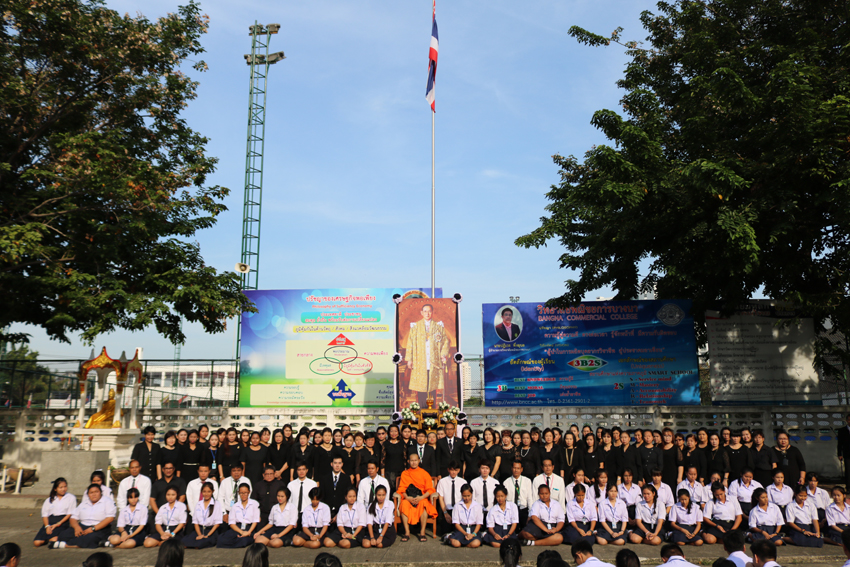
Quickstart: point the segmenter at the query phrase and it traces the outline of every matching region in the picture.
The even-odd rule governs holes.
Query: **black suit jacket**
[[[847,426],[842,426],[837,432],[837,455],[846,458],[850,458],[850,431]]]
[[[423,448],[423,453],[421,460],[420,467],[422,468],[432,476],[437,476],[439,469],[438,461],[436,452],[434,448],[426,444]],[[416,443],[410,450],[411,453],[419,454],[419,447]]]
[[[437,441],[437,458],[439,470],[439,476],[448,476],[448,472],[447,468],[450,462],[454,460],[462,467],[463,438],[455,437],[453,443],[453,447],[450,452],[447,437]]]
[[[336,516],[338,510],[345,502],[345,498],[347,493],[350,488],[354,488],[349,475],[342,472],[340,472],[338,481],[335,488],[333,480],[333,473],[324,476],[318,482],[323,494],[323,502],[329,506],[331,510],[331,517]]]
[[[495,326],[497,334],[502,340],[511,342],[517,338],[520,333],[520,329],[518,325],[511,323],[511,337],[509,340],[507,332],[503,323],[499,323],[496,327]]]
[[[269,483],[262,479],[253,486],[252,499],[258,502],[263,519],[267,518],[272,508],[277,502],[277,493],[279,489],[287,486],[280,480],[275,479]]]

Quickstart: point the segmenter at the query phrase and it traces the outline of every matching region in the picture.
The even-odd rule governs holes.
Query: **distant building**
[[[463,391],[469,393],[472,389],[472,370],[471,366],[469,362],[464,362],[460,364],[460,366],[462,383]]]

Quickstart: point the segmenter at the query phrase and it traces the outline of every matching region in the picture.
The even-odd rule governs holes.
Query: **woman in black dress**
[[[599,456],[600,468],[604,470],[608,473],[608,484],[619,485],[622,474],[623,467],[622,462],[622,451],[617,449],[613,444],[613,438],[610,430],[605,429],[602,433],[602,443],[598,450]]]
[[[715,473],[719,474],[721,481],[725,487],[728,487],[730,466],[729,459],[726,448],[722,446],[720,436],[716,433],[711,433],[709,437],[709,450],[707,454],[707,469],[706,474],[709,479]]]
[[[315,480],[314,471],[314,446],[310,444],[310,437],[309,432],[299,432],[297,439],[297,444],[293,446],[290,452],[289,467],[289,482],[295,479],[297,464],[303,462],[307,467],[307,477]]]
[[[267,447],[271,446],[272,434],[271,430],[267,427],[263,427],[260,432],[260,442],[263,446]]]
[[[372,433],[366,433],[364,437],[364,443],[363,447],[357,454],[356,466],[358,478],[358,482],[368,475],[367,466],[370,461],[374,460],[378,465],[379,471],[381,467],[381,457],[380,446],[377,442],[376,435]]]
[[[484,444],[482,448],[485,454],[485,458],[490,462],[491,470],[494,473],[498,472],[501,460],[501,455],[500,448],[498,443],[499,439],[498,435],[494,429],[489,427],[482,432]]]
[[[674,432],[669,428],[662,429],[662,457],[663,461],[662,474],[662,482],[670,488],[671,492],[675,492],[678,484],[677,479],[683,476],[683,472],[680,469],[679,464],[682,459],[682,454],[674,442]]]
[[[497,479],[503,482],[511,477],[513,463],[516,458],[517,450],[513,443],[510,430],[502,430],[502,443],[499,449],[500,465],[497,474]]]
[[[383,446],[383,451],[382,474],[387,480],[394,494],[398,487],[398,479],[405,468],[405,464],[407,456],[405,446],[399,437],[400,433],[399,429],[397,425],[391,425],[388,429],[389,438],[385,442]]]
[[[464,446],[462,454],[463,464],[463,476],[468,484],[474,479],[480,475],[479,470],[479,462],[486,458],[483,448],[478,445],[478,434],[472,430],[468,438],[469,444]]]
[[[206,446],[210,433],[210,429],[206,424],[202,424],[198,429],[199,438],[198,441],[199,444]]]
[[[272,434],[272,441],[268,448],[268,458],[269,462],[275,469],[275,479],[282,480],[288,482],[288,476],[287,472],[289,467],[290,447],[285,441],[282,429],[276,429]]]
[[[777,467],[783,470],[787,484],[796,492],[797,485],[805,485],[806,465],[802,454],[798,448],[790,445],[790,438],[788,433],[784,431],[779,431],[776,436],[777,442],[777,446],[772,449],[776,460]]]
[[[343,446],[337,449],[342,456],[343,462],[342,471],[350,476],[353,485],[356,481],[356,459],[357,453],[354,448],[354,438],[353,434],[349,433],[343,437]]]
[[[291,424],[286,424],[283,428],[283,433],[284,443],[289,446],[295,445],[295,440],[293,436],[293,432]]]
[[[585,475],[589,482],[591,481],[595,481],[597,471],[598,471],[601,458],[601,454],[596,445],[596,436],[591,432],[585,436],[584,441],[586,448],[583,455]]]
[[[679,471],[687,471],[691,466],[696,467],[698,474],[698,478],[701,483],[705,482],[707,465],[704,452],[698,448],[696,435],[688,434],[685,441],[686,445],[686,449],[682,455],[682,459],[679,464]],[[681,476],[677,480],[677,485],[685,478]]]
[[[322,444],[314,448],[314,479],[321,479],[332,473],[332,468],[331,464],[334,457],[341,456],[341,449],[333,444],[333,434],[331,429],[327,427],[322,430]]]
[[[539,427],[535,426],[531,428],[530,433],[533,445],[539,448],[542,443],[542,431]]]
[[[199,435],[198,430],[189,430],[187,442],[183,448],[183,462],[177,474],[181,478],[187,483],[194,479],[198,478],[198,468],[200,464],[204,446],[199,443]]]
[[[207,465],[210,469],[210,476],[220,484],[222,480],[222,470],[219,455],[221,455],[220,438],[217,433],[213,433],[207,438],[207,443],[203,445],[200,463]]]
[[[526,431],[521,431],[521,438],[522,444],[518,451],[518,455],[523,467],[523,475],[532,480],[542,471],[542,467],[538,448],[533,444],[530,432]]]
[[[251,431],[247,429],[243,429],[240,434],[239,437],[240,448],[244,448],[250,446],[250,441]]]
[[[183,463],[183,457],[182,452],[177,445],[177,438],[176,434],[172,429],[164,434],[164,444],[161,449],[159,466],[161,467],[167,463],[171,463],[174,465],[175,469],[179,471]]]
[[[241,462],[241,447],[238,441],[238,433],[236,429],[231,427],[227,431],[226,436],[220,450],[220,459],[222,475],[222,480],[231,476],[231,468],[236,464]]]
[[[254,487],[262,480],[263,471],[265,466],[268,462],[268,448],[262,445],[260,433],[255,431],[250,435],[250,445],[242,450],[241,459],[244,469],[244,474],[251,482]]]
[[[753,470],[753,462],[751,450],[742,443],[742,436],[740,430],[735,430],[731,432],[731,442],[726,448],[729,459],[729,482],[730,484],[741,477],[745,469]]]
[[[583,451],[577,445],[575,434],[572,430],[564,432],[563,440],[564,444],[562,453],[561,464],[564,472],[563,476],[565,484],[572,482],[573,476],[573,471],[584,468]]]
[[[561,447],[557,446],[554,439],[554,432],[550,429],[546,428],[543,432],[542,436],[543,440],[543,444],[539,448],[541,464],[546,459],[550,459],[554,467],[554,473],[563,476],[563,467],[561,457],[562,450]]]

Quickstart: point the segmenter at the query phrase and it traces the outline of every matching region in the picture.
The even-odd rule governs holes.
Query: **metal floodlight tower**
[[[279,32],[280,24],[261,25],[255,21],[255,25],[249,26],[249,34],[252,39],[251,53],[244,56],[250,69],[248,121],[242,234],[241,261],[235,266],[240,275],[241,289],[246,290],[258,290],[263,169],[266,100],[269,66],[285,59],[283,51],[270,53],[269,48],[271,36]],[[241,347],[241,316],[237,325],[237,335],[236,358],[239,359]]]

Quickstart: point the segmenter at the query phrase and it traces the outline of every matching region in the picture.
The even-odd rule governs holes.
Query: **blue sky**
[[[227,211],[214,228],[198,235],[205,260],[221,270],[231,270],[240,257],[241,215],[247,123],[248,69],[242,56],[250,50],[249,24],[281,23],[281,32],[272,39],[272,51],[283,50],[288,58],[271,69],[267,110],[260,287],[268,289],[346,287],[414,287],[430,285],[430,111],[424,98],[431,23],[431,0],[395,2],[317,0],[268,2],[207,0],[200,5],[211,18],[210,31],[203,39],[209,72],[191,74],[200,81],[199,96],[184,113],[191,126],[210,138],[209,153],[220,158],[218,169],[208,182],[231,188]],[[558,269],[559,246],[530,251],[515,247],[513,240],[537,227],[549,185],[559,180],[552,154],[582,156],[589,147],[606,141],[589,123],[595,109],[617,109],[622,92],[615,88],[627,61],[622,47],[588,48],[566,35],[571,24],[605,35],[622,25],[624,39],[643,39],[646,35],[638,20],[641,10],[654,10],[654,2],[642,0],[564,0],[521,3],[493,0],[485,2],[438,2],[440,46],[436,104],[437,284],[445,293],[462,292],[462,350],[469,354],[481,353],[481,303],[506,302],[512,294],[536,303],[561,294],[569,272]],[[174,348],[152,329],[139,333],[119,332],[98,338],[95,347],[105,346],[114,356],[142,345],[146,358],[172,358]],[[188,327],[182,358],[228,358],[234,356],[235,324],[224,334],[208,336],[199,328]],[[49,340],[38,329],[16,327],[33,334],[31,347],[47,358],[79,358],[91,351],[77,339],[71,346]],[[151,19],[177,9],[175,0],[113,0],[107,5],[123,14],[140,12]],[[611,293],[604,289],[586,299]]]

